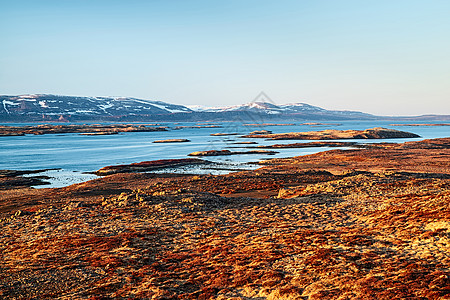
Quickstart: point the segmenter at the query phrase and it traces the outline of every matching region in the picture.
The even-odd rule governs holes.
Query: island
[[[40,135],[49,134],[78,133],[88,135],[101,135],[116,134],[120,132],[143,132],[162,131],[166,131],[168,127],[157,127],[149,125],[139,124],[141,125],[123,124],[110,124],[106,125],[102,124],[85,124],[79,125],[75,124],[67,125],[53,125],[43,124],[41,125],[17,126],[10,126],[0,125],[0,136],[18,136],[28,134]]]
[[[220,150],[208,150],[206,151],[199,151],[188,154],[190,156],[214,156],[233,155],[254,154],[262,154],[271,155],[279,153],[275,151],[261,150],[240,151]]]
[[[417,138],[421,136],[413,133],[378,127],[376,128],[361,130],[326,130],[320,131],[298,132],[271,134],[252,133],[241,137],[246,138],[264,138],[274,140],[325,140],[348,139],[380,139],[403,138]]]
[[[357,143],[355,142],[325,142],[321,141],[319,142],[313,142],[299,143],[285,144],[263,145],[257,146],[254,148],[263,148],[267,149],[282,148],[306,148],[327,147],[353,147],[357,145]],[[366,145],[360,145],[360,147],[366,147]],[[246,147],[251,149],[251,146]]]
[[[167,139],[163,140],[156,140],[152,142],[154,143],[177,143],[190,142],[190,140],[188,139]]]

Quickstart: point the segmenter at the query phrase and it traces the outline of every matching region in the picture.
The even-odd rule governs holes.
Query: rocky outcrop
[[[416,123],[412,124],[390,124],[390,126],[450,126],[450,123],[436,123],[432,124],[426,123]]]
[[[171,159],[161,160],[147,161],[136,163],[122,165],[108,166],[100,169],[94,173],[97,175],[102,176],[114,174],[119,173],[138,172],[142,172],[151,171],[157,169],[168,168],[173,167],[177,167],[189,165],[205,164],[209,162],[203,160],[197,159],[187,158],[185,159]]]
[[[36,174],[51,170],[56,170],[54,169],[42,169],[40,170],[0,170],[0,190],[6,190],[13,189],[22,188],[40,185],[45,185],[50,183],[46,181],[50,177],[43,175],[36,175],[30,176],[32,174]],[[27,174],[28,176],[22,176]]]
[[[260,150],[240,151],[220,150],[209,150],[207,151],[199,151],[190,153],[189,156],[215,156],[232,155],[253,154],[263,154],[272,155],[277,153],[279,152],[274,151]]]
[[[212,133],[214,134],[210,134],[210,136],[228,136],[235,135],[239,135],[239,133]]]
[[[362,131],[358,130],[329,130],[305,132],[297,132],[274,134],[251,134],[243,136],[245,138],[263,138],[275,140],[323,140],[346,139],[381,139],[404,138],[416,138],[421,136],[413,133],[378,127],[378,128],[367,129]]]
[[[115,134],[119,132],[143,132],[162,131],[166,131],[167,127],[157,127],[145,125],[116,124],[108,125],[102,125],[98,124],[90,125],[53,125],[43,124],[45,125],[29,126],[0,126],[0,136],[10,136],[30,134],[38,135],[47,134],[76,133],[95,135]]]
[[[305,143],[301,143],[285,144],[263,145],[256,147],[259,148],[271,149],[276,148],[303,148],[324,147],[351,147],[356,145],[358,143],[354,142],[309,142]]]
[[[186,139],[166,139],[164,140],[156,140],[152,142],[155,143],[175,143],[186,142],[190,142],[190,140]]]
[[[246,123],[248,124],[242,124],[245,126],[253,126],[251,127],[258,126],[293,126],[296,124],[292,123],[256,123],[250,124]]]

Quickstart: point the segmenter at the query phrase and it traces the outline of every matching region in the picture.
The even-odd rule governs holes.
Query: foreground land
[[[264,161],[261,169],[219,176],[134,173],[122,173],[59,189],[11,189],[0,192],[1,231],[0,236],[0,298],[5,299],[251,299],[450,299],[450,138],[398,144],[376,144],[367,149],[329,151],[307,156]]]

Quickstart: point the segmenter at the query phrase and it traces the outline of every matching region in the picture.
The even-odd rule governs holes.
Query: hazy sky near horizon
[[[191,1],[187,0],[10,0],[0,0],[0,94],[50,93],[54,94],[88,96],[127,96],[187,105],[223,106],[249,102],[263,90],[276,103],[304,102],[328,109],[355,110],[381,115],[450,114],[450,0],[369,0],[365,1],[335,0],[282,0],[278,1],[252,0]]]

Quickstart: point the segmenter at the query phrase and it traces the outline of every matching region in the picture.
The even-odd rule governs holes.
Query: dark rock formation
[[[164,140],[157,140],[152,142],[155,143],[175,143],[186,142],[190,142],[190,140],[186,139],[166,139]]]
[[[194,152],[189,154],[189,156],[216,156],[231,155],[252,154],[263,154],[272,155],[277,153],[279,152],[273,151],[261,150],[241,151],[220,150],[210,150],[206,151],[200,151]]]
[[[122,165],[108,166],[100,169],[94,173],[101,176],[113,174],[117,173],[138,172],[144,172],[163,168],[178,167],[188,165],[205,164],[209,162],[203,160],[190,158],[184,159],[169,159],[161,160],[147,161],[136,163]]]

